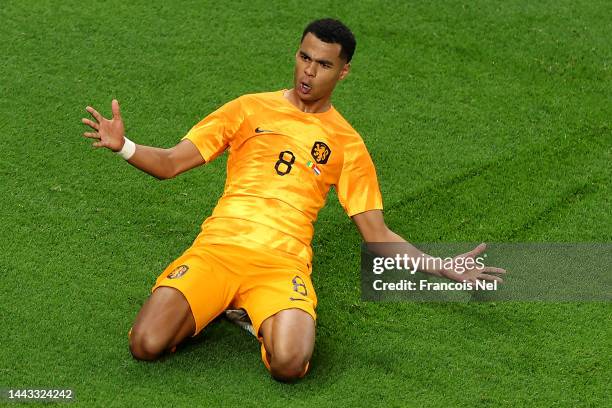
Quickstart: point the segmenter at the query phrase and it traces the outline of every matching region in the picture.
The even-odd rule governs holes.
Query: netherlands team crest
[[[313,158],[317,164],[326,164],[331,154],[331,150],[326,143],[320,141],[316,141],[312,147],[311,154]]]
[[[185,265],[181,265],[177,267],[169,274],[166,276],[170,279],[176,279],[181,277],[188,271],[189,267],[190,266]]]

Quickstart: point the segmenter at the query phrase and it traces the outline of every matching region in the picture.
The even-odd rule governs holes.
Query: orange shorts
[[[161,286],[176,288],[184,295],[190,306],[196,323],[195,336],[210,322],[227,308],[242,308],[246,310],[259,337],[259,328],[264,320],[282,310],[293,308],[301,309],[308,313],[316,320],[315,309],[318,301],[310,277],[310,269],[306,262],[296,257],[278,255],[268,251],[223,244],[195,244],[168,266],[157,279],[152,291]]]

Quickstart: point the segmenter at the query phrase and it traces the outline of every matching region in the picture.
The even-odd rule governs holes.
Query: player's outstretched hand
[[[477,257],[486,250],[486,243],[482,243],[468,252],[457,256],[453,258],[453,263],[454,267],[451,269],[446,269],[442,271],[442,275],[452,280],[460,282],[465,281],[475,283],[479,280],[503,282],[502,278],[493,274],[503,274],[506,272],[504,269],[496,267],[487,267],[482,264],[482,258],[479,258],[480,262],[476,262]],[[471,258],[471,262],[467,260]]]
[[[124,124],[121,117],[119,104],[117,100],[113,99],[112,104],[112,111],[113,115],[112,119],[106,119],[91,106],[87,106],[86,110],[91,114],[95,121],[86,118],[82,118],[82,122],[92,128],[95,132],[85,132],[83,136],[96,140],[92,145],[97,148],[104,147],[116,152],[122,149],[124,142]]]

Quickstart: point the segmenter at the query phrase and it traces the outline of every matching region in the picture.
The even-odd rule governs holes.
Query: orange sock
[[[267,359],[267,353],[264,346],[263,341],[261,344],[261,352],[262,360],[265,366],[268,370],[269,371],[271,371],[270,364]]]

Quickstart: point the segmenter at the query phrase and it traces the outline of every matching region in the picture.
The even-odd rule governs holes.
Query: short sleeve
[[[375,209],[383,209],[382,198],[380,191],[375,168],[371,158],[364,143],[360,137],[345,145],[344,158],[342,170],[336,187],[339,200],[345,211],[349,217],[367,211]]]
[[[243,120],[244,115],[240,100],[240,97],[227,103],[203,119],[192,128],[182,140],[187,139],[191,141],[197,148],[205,161],[208,163],[225,151],[234,135],[239,128]]]

